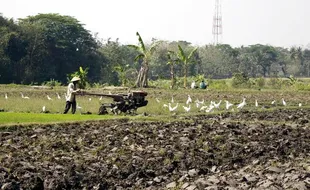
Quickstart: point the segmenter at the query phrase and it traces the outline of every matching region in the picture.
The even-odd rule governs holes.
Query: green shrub
[[[255,81],[257,87],[261,88],[265,87],[266,81],[264,77],[258,77],[260,78],[256,78]]]
[[[288,76],[290,77],[286,77],[288,78],[291,85],[294,85],[298,80],[292,75]]]
[[[207,82],[208,86],[207,88],[216,89],[221,90],[228,89],[229,86],[227,84],[225,80],[213,80],[209,79]]]
[[[301,82],[296,82],[294,85],[294,86],[296,90],[305,91],[310,91],[310,84],[308,84]]]
[[[294,86],[295,82],[293,84],[292,81],[286,79],[282,79],[281,82],[281,88],[286,88],[286,89],[291,87]]]
[[[232,81],[232,87],[246,87],[246,88],[250,87],[249,78],[246,74],[242,72],[243,73],[237,73],[233,74]]]
[[[61,82],[58,81],[53,79],[50,79],[50,81],[43,82],[42,85],[45,86],[55,87],[56,86],[61,86],[62,85]]]
[[[268,82],[268,85],[273,88],[276,89],[281,89],[282,84],[282,80],[278,78],[270,78]]]
[[[103,87],[105,85],[103,85],[99,83],[93,83],[92,86],[93,87],[98,89]]]
[[[157,79],[159,80],[151,80],[147,81],[149,82],[149,85],[150,87],[161,88],[169,89],[171,81],[169,80]]]

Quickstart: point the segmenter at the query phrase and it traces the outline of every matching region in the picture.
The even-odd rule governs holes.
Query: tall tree
[[[190,55],[186,56],[181,46],[179,44],[178,46],[178,57],[180,61],[180,63],[181,61],[183,65],[184,79],[184,88],[187,88],[187,78],[188,70],[188,66],[193,55],[196,51],[197,51],[198,47],[194,48],[189,54]]]
[[[52,78],[65,82],[67,81],[67,74],[75,71],[81,66],[84,68],[88,67],[90,76],[94,76],[94,74],[98,69],[96,65],[97,60],[97,50],[98,46],[95,40],[92,36],[89,31],[85,29],[81,23],[75,18],[68,16],[64,16],[57,14],[39,14],[35,16],[29,16],[24,19],[20,19],[19,23],[22,25],[37,27],[43,37],[42,42],[44,45],[44,49],[47,51],[48,55],[42,55],[40,50],[36,51],[32,51],[34,50],[38,42],[35,42],[37,38],[35,34],[32,38],[33,42],[28,54],[31,54],[28,59],[29,64],[42,63],[42,59],[46,65],[41,68],[45,68],[45,78],[40,80],[48,80]]]
[[[299,66],[299,75],[301,76],[303,75],[305,70],[304,71],[303,65],[304,67],[304,59],[303,52],[301,47],[295,48],[296,47],[292,47],[290,50],[290,56],[292,60],[296,63],[298,62]]]
[[[142,60],[141,66],[139,71],[138,74],[137,79],[135,83],[135,87],[148,87],[148,80],[149,64],[151,57],[156,47],[160,42],[161,41],[155,41],[151,44],[150,48],[147,48],[144,43],[139,33],[137,32],[136,34],[138,38],[138,41],[139,45],[128,45],[128,46],[133,48],[139,52],[140,53],[136,56],[135,61],[139,61]]]
[[[278,57],[277,53],[273,47],[271,46],[267,46],[259,44],[257,44],[249,47],[252,59],[257,65],[261,67],[261,71],[263,76],[266,77],[270,70],[270,66],[273,65],[271,64],[277,61],[277,57]]]
[[[3,83],[11,82],[20,83],[23,77],[24,73],[24,66],[25,65],[21,64],[21,60],[25,57],[27,53],[25,50],[28,46],[28,42],[22,39],[22,35],[21,27],[16,24],[12,19],[8,19],[0,15],[0,71],[0,82]]]

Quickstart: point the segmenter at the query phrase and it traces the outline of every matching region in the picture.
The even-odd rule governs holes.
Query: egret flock
[[[240,110],[244,108],[247,104],[246,99],[247,98],[243,97],[241,102],[235,104],[226,100],[224,100],[225,104],[221,108],[222,100],[216,101],[212,101],[211,99],[210,103],[206,103],[205,99],[201,100],[197,99],[193,102],[191,96],[187,94],[187,100],[182,103],[176,102],[178,103],[174,103],[175,101],[173,97],[172,97],[170,102],[162,104],[163,109],[167,109],[171,112],[175,112],[179,109],[183,110],[185,112],[190,112],[192,107],[194,107],[201,112],[210,112],[222,110],[231,111]],[[257,108],[267,108],[271,106],[276,106],[276,100],[271,101],[269,106],[265,104],[264,106],[259,106],[258,100],[256,98],[254,105]],[[287,106],[287,104],[283,97],[280,104],[283,106]],[[156,97],[155,99],[158,104],[162,101]],[[301,107],[303,103],[299,103],[298,106]],[[182,105],[181,109],[178,105]]]
[[[178,102],[177,103],[172,95],[171,100],[172,101],[165,103],[160,103],[164,101],[161,101],[157,96],[155,99],[156,103],[162,106],[163,109],[167,109],[170,112],[174,112],[180,109],[184,111],[185,112],[190,112],[195,106],[196,108],[195,109],[201,112],[207,112],[205,113],[222,110],[231,111],[240,110],[244,108],[247,104],[246,99],[247,98],[243,97],[241,102],[239,103],[235,103],[235,104],[226,100],[223,101],[225,105],[224,104],[221,108],[222,102],[222,100],[217,101],[213,101],[211,100],[209,104],[208,102],[203,99],[201,100],[197,99],[193,101],[190,95],[187,95],[187,99],[183,102],[185,103]],[[269,106],[264,103],[264,106],[260,106],[257,99],[256,98],[254,105],[257,108],[267,108],[271,106],[276,106],[277,101],[275,100],[271,101]],[[286,106],[287,106],[287,102],[282,98],[279,105]],[[20,92],[21,98],[24,99],[30,99],[30,97],[29,96],[25,96],[22,92]],[[46,95],[46,99],[49,101],[53,101],[53,98],[50,97],[52,96]],[[61,101],[62,97],[58,94],[60,93],[56,93],[56,98]],[[46,113],[46,107],[45,104],[42,108],[42,112]],[[7,93],[5,93],[4,98],[8,101],[9,97]],[[80,110],[83,108],[79,105],[77,105],[77,109]],[[298,107],[302,107],[302,103],[298,103]],[[64,93],[64,100],[67,98],[66,93]],[[92,101],[92,98],[88,98],[88,101]],[[100,102],[102,99],[102,95],[99,99]],[[111,94],[111,92],[108,93]]]

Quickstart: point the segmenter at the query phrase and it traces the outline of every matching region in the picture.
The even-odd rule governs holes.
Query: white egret
[[[215,102],[211,100],[210,102],[211,103],[209,104],[214,106]]]
[[[60,96],[59,93],[55,93],[57,94],[57,98],[60,99],[62,98]]]
[[[82,111],[82,107],[77,104],[76,108],[79,110],[80,110],[80,114],[82,114],[81,109]]]
[[[89,98],[89,102],[90,101],[93,99]]]
[[[46,112],[46,108],[45,104],[42,108],[42,112],[45,113]]]
[[[160,100],[157,98],[155,98],[156,102],[159,103],[160,103]]]
[[[282,98],[282,102],[283,106],[286,106],[287,104],[284,99],[285,98]]]
[[[215,108],[219,109],[220,103],[221,105],[222,100],[221,100],[217,103],[214,102],[214,108]]]
[[[48,95],[47,94],[47,99],[50,100],[52,100],[52,98]]]
[[[171,108],[171,103],[169,103],[169,110],[170,112],[175,111],[178,107],[179,104],[177,102],[176,106],[172,107]]]
[[[204,104],[204,99],[201,101],[200,102],[198,98],[195,102],[200,104]]]
[[[6,92],[5,95],[5,99],[8,99],[8,96]]]
[[[246,104],[246,98],[243,98],[243,101],[239,104],[237,106],[238,109],[242,109]]]
[[[191,105],[187,106],[189,107],[183,106],[183,107],[186,112],[189,112],[191,108]]]
[[[200,109],[200,111],[202,111],[208,108],[208,106],[202,106]]]
[[[195,89],[196,88],[196,84],[194,80],[191,84],[191,89]]]
[[[228,110],[232,105],[233,107],[233,104],[226,100],[225,99],[226,105],[226,110]]]
[[[24,96],[24,95],[21,91],[20,93],[23,99],[31,99],[27,96]]]
[[[211,112],[214,108],[214,107],[213,103],[212,105],[210,105],[208,109],[206,109],[207,114],[208,113]]]
[[[273,105],[277,102],[274,100],[270,103]]]
[[[103,97],[101,95],[99,99],[101,101]]]
[[[172,103],[174,103],[174,99],[172,95],[171,102]]]
[[[197,98],[195,102],[196,104],[197,109],[198,108],[202,105],[204,104],[204,99],[201,101],[200,102]]]
[[[76,108],[78,109],[82,109],[82,107],[77,104]]]
[[[298,106],[301,107],[302,105],[302,103],[299,103]]]
[[[189,94],[188,97],[188,98],[186,102],[187,105],[192,102],[192,100]]]
[[[255,103],[255,107],[258,107],[258,102],[256,98]]]
[[[199,108],[200,106],[200,105],[197,101],[196,103],[196,107]]]

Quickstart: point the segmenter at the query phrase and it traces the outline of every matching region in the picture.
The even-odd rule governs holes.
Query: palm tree
[[[136,36],[137,34],[138,38],[139,45],[128,45],[128,46],[133,48],[139,52],[140,53],[136,56],[135,61],[143,60],[142,61],[141,68],[140,68],[137,79],[135,83],[135,87],[148,87],[148,79],[149,63],[152,55],[155,50],[156,46],[161,42],[159,41],[155,42],[149,47],[151,48],[146,48],[142,39],[139,33],[137,31]]]
[[[171,81],[171,87],[173,90],[175,83],[175,78],[174,69],[174,65],[179,63],[179,59],[178,58],[174,58],[176,57],[176,53],[172,51],[168,51],[167,55],[168,59],[168,60],[167,64],[170,65],[170,69]]]
[[[190,60],[195,52],[197,51],[198,47],[194,48],[189,54],[190,55],[186,56],[183,50],[179,44],[178,46],[178,59],[183,63],[184,79],[184,88],[187,88],[187,77],[188,69],[188,65],[190,61]]]

